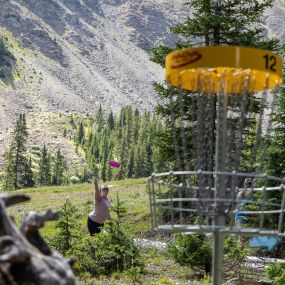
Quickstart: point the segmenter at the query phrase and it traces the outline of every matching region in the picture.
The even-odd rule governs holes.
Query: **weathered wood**
[[[29,197],[25,195],[12,195],[2,194],[1,196],[0,194],[0,199],[2,199],[6,207],[7,207],[30,200],[30,197]]]
[[[30,198],[24,195],[10,196],[1,194],[0,199],[0,285],[49,285],[53,284],[58,285],[77,285],[70,266],[70,260],[66,260],[63,256],[54,250],[50,249],[38,231],[48,221],[58,219],[58,214],[51,211],[50,210],[43,214],[38,214],[34,212],[30,212],[25,218],[21,226],[21,230],[18,230],[14,223],[8,215],[5,208],[12,205],[26,201]]]

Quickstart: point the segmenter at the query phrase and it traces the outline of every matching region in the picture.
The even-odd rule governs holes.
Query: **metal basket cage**
[[[236,234],[249,236],[260,235],[279,235],[284,233],[284,211],[285,199],[284,188],[284,179],[270,176],[263,174],[253,174],[233,172],[213,172],[212,171],[172,171],[164,173],[153,174],[148,180],[152,221],[152,227],[157,230],[163,232],[184,232],[182,233],[200,232],[209,233],[218,231],[227,234]],[[251,178],[253,182],[251,188],[246,190],[253,193],[252,199],[247,199],[241,200],[237,198],[239,192],[244,190],[242,183],[245,178]],[[224,223],[217,222],[215,217],[224,216]],[[274,201],[275,196],[279,196],[280,203]],[[237,217],[242,220],[242,223],[237,222]],[[266,185],[278,185],[280,186],[270,187]]]

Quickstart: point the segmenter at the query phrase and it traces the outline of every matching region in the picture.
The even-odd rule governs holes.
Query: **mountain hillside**
[[[9,139],[13,123],[20,112],[27,113],[31,136],[31,144],[43,144],[43,142],[63,148],[67,151],[74,152],[71,142],[62,138],[61,124],[64,124],[62,117],[75,113],[84,115],[95,114],[100,103],[106,112],[112,109],[116,114],[122,106],[129,104],[144,110],[152,110],[158,100],[152,88],[152,81],[163,81],[163,69],[148,60],[151,47],[162,43],[170,46],[176,38],[169,33],[169,27],[185,19],[190,12],[185,0],[146,0],[142,1],[132,0],[0,0],[0,33],[5,36],[16,59],[14,77],[0,83],[0,133],[1,155]],[[269,36],[279,36],[285,40],[285,3],[281,0],[277,0],[275,7],[266,13],[266,26]]]
[[[61,121],[60,115],[66,115],[76,113],[84,115],[89,114],[95,114],[100,103],[106,112],[112,110],[117,113],[122,106],[129,104],[137,107],[141,110],[147,109],[151,110],[157,102],[152,86],[152,81],[163,80],[163,69],[149,61],[149,52],[152,46],[162,42],[169,44],[173,40],[173,36],[168,35],[168,27],[176,23],[183,7],[182,2],[170,5],[165,1],[110,1],[85,0],[0,0],[0,31],[8,40],[11,49],[17,60],[16,65],[19,74],[7,83],[0,85],[0,142],[6,144],[9,140],[11,129],[19,112],[27,113],[28,123],[30,124],[31,144],[46,144],[54,145],[54,141],[58,140],[56,146],[71,150],[70,142],[62,138],[62,130],[50,122]],[[5,147],[1,147],[2,154]]]

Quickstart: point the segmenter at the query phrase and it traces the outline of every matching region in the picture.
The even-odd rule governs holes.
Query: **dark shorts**
[[[97,233],[100,233],[104,225],[105,224],[100,224],[93,221],[88,217],[87,225],[88,229],[89,232],[91,236],[92,236]]]

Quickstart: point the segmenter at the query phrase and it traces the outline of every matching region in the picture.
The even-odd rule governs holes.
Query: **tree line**
[[[74,139],[78,153],[83,153],[86,159],[87,164],[87,168],[83,171],[88,178],[91,175],[99,175],[103,181],[115,179],[136,178],[149,176],[153,171],[162,171],[167,166],[167,161],[161,161],[158,153],[159,149],[156,146],[156,132],[165,128],[160,116],[146,111],[140,113],[138,109],[128,106],[123,107],[117,117],[111,112],[105,116],[101,106],[100,106],[95,116],[87,119],[77,121],[72,117],[70,121],[71,130],[64,130],[64,135],[71,131],[73,135],[71,137]],[[113,159],[122,165],[118,168],[113,168],[108,164]]]
[[[35,159],[32,159],[32,155],[27,151],[28,131],[25,114],[21,113],[17,119],[15,125],[12,135],[12,140],[4,155],[4,171],[2,176],[3,190],[14,190],[24,188],[33,187],[37,185],[60,185],[64,182],[66,165],[64,157],[59,148],[54,155],[50,152],[45,144],[43,146],[37,154]]]

